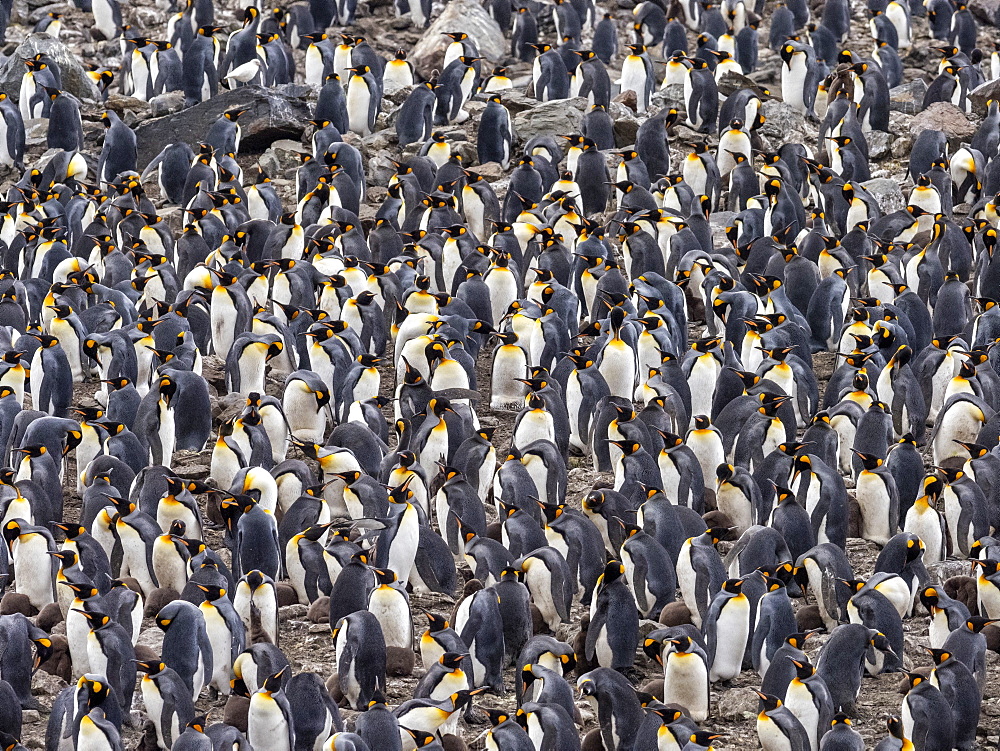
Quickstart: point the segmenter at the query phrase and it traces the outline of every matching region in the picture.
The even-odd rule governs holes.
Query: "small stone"
[[[609,109],[609,114],[613,120],[615,141],[616,146],[621,148],[635,143],[640,124],[635,112],[616,102],[612,102]]]
[[[301,604],[292,604],[279,608],[279,621],[285,621],[295,619],[300,619],[306,617],[308,610],[308,606]]]
[[[877,178],[863,183],[862,186],[875,198],[884,214],[888,214],[904,208],[906,203],[898,182],[887,178]]]
[[[56,675],[40,670],[35,673],[32,677],[32,694],[46,696],[56,696],[64,688],[68,685],[66,681]]]
[[[470,167],[470,171],[480,175],[491,183],[503,177],[504,173],[502,166],[496,162],[490,162]]]
[[[908,158],[909,155],[912,148],[912,141],[907,135],[900,135],[892,142],[891,153],[894,158],[899,159]]]
[[[755,713],[759,702],[759,698],[754,691],[748,688],[730,688],[723,693],[716,706],[716,714],[720,719],[731,720],[742,720]]]
[[[870,160],[878,160],[890,154],[892,141],[890,134],[883,131],[874,130],[866,135],[869,151]]]
[[[785,102],[774,99],[762,102],[761,113],[765,118],[764,124],[758,129],[758,133],[772,142],[778,145],[790,142],[797,142],[802,143],[816,134],[814,128],[807,123],[803,114]]]
[[[184,107],[184,95],[182,91],[171,91],[155,96],[149,100],[150,114],[151,117],[160,117],[171,113],[178,112]]]
[[[653,102],[668,107],[674,107],[680,109],[684,109],[684,88],[682,84],[671,84],[660,89],[653,94]]]
[[[41,721],[41,716],[39,710],[27,709],[21,712],[22,722],[26,724],[35,724]]]
[[[637,112],[637,97],[635,91],[630,89],[621,93],[614,97],[613,102],[617,103],[633,112]]]

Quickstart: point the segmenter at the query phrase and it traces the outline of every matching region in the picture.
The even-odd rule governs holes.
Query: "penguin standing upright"
[[[295,751],[295,727],[293,711],[283,689],[282,678],[287,666],[277,673],[266,678],[258,691],[251,696],[247,719],[247,740],[256,746],[272,748],[276,751]]]
[[[232,665],[246,645],[246,631],[243,622],[236,611],[224,588],[216,586],[207,586],[198,584],[198,589],[205,593],[205,599],[199,606],[204,616],[207,636],[212,645],[213,672],[207,685],[222,694],[228,695],[233,674]]]
[[[711,664],[710,677],[711,682],[731,680],[741,672],[744,654],[752,628],[749,599],[742,591],[743,581],[739,579],[727,579],[722,585],[719,592],[715,595],[705,617],[702,627],[706,638],[707,652]]]
[[[610,561],[597,584],[596,595],[592,603],[590,624],[588,628],[586,647],[587,658],[604,667],[622,670],[629,668],[633,663],[639,635],[639,624],[635,599],[624,581],[625,567],[620,561]]]

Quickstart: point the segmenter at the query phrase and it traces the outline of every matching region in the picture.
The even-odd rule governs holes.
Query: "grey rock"
[[[583,112],[587,106],[586,98],[578,98],[545,102],[534,102],[533,106],[514,115],[514,130],[523,142],[537,135],[555,135],[575,133],[579,131]]]
[[[978,114],[985,115],[987,108],[986,102],[992,99],[995,100],[1000,96],[1000,79],[985,82],[969,93],[969,99],[972,106],[972,110]]]
[[[653,99],[654,104],[661,106],[672,107],[683,110],[685,106],[684,101],[684,87],[680,84],[671,84],[666,87],[654,92]]]
[[[765,118],[765,122],[758,130],[759,134],[776,144],[787,143],[791,141],[804,142],[807,137],[812,138],[815,131],[807,122],[804,116],[790,105],[780,100],[772,99],[762,103],[761,112]]]
[[[728,96],[737,91],[743,89],[751,89],[759,97],[763,100],[774,98],[769,89],[762,86],[756,81],[750,77],[732,72],[727,72],[718,82],[720,96]]]
[[[958,576],[967,575],[969,570],[968,561],[950,560],[947,560],[928,564],[926,567],[932,580],[936,582],[941,583],[954,576]]]
[[[870,159],[877,160],[889,155],[891,152],[892,139],[889,133],[882,131],[874,130],[866,134]]]
[[[105,102],[105,109],[116,112],[126,124],[132,127],[138,122],[147,119],[150,114],[150,106],[148,102],[135,98],[116,94],[109,96]]]
[[[1000,26],[1000,0],[971,0],[968,4],[969,8],[974,15],[981,20],[986,23],[993,26]]]
[[[184,102],[185,98],[183,92],[178,91],[164,93],[154,97],[149,100],[150,112],[151,117],[161,117],[165,115],[181,111],[184,107]]]
[[[948,137],[950,142],[955,145],[962,141],[970,141],[977,128],[959,108],[948,102],[934,102],[926,109],[916,115],[910,123],[910,135],[915,138],[924,130],[930,129],[943,131]]]
[[[68,684],[60,677],[39,669],[32,677],[32,695],[50,696],[54,697]]]
[[[294,604],[292,605],[285,606],[279,609],[279,620],[283,622],[293,619],[301,618],[305,617],[308,610],[308,606],[301,604]]]
[[[742,720],[756,713],[758,706],[759,698],[751,688],[732,688],[723,692],[717,704],[715,713],[720,719],[729,720]]]
[[[888,178],[877,178],[863,183],[862,186],[875,198],[884,214],[890,213],[905,208],[906,202],[898,182]]]
[[[396,169],[388,157],[382,153],[368,158],[366,165],[367,176],[369,181],[375,185],[388,185],[389,181],[396,172]]]
[[[890,90],[890,110],[912,115],[917,114],[920,110],[927,86],[922,78],[917,78],[909,83],[898,86]]]
[[[616,102],[611,102],[609,113],[614,123],[615,145],[619,148],[634,144],[640,124],[634,112]]]
[[[488,14],[481,4],[475,0],[452,0],[446,4],[442,13],[426,30],[420,40],[408,56],[409,60],[422,75],[429,76],[434,69],[440,70],[446,48],[451,39],[443,35],[448,32],[459,31],[466,32],[476,44],[480,55],[484,57],[491,63],[499,62],[506,52],[506,43],[502,31],[499,26]]]
[[[309,87],[291,84],[267,89],[257,86],[247,86],[220,93],[211,99],[178,113],[146,121],[138,126],[136,130],[139,147],[138,165],[141,170],[161,150],[164,144],[183,142],[195,144],[201,141],[213,123],[228,110],[239,107],[248,110],[239,118],[243,135],[240,148],[242,153],[262,152],[275,141],[285,138],[300,138],[312,113],[306,98],[310,91]]]
[[[74,53],[62,42],[44,33],[29,35],[17,48],[14,53],[0,64],[0,90],[14,98],[18,96],[21,80],[25,69],[22,60],[41,54],[49,56],[59,67],[63,89],[82,99],[101,101],[101,95]]]
[[[258,159],[261,166],[272,178],[279,175],[292,174],[301,164],[301,154],[311,151],[299,142],[288,139],[282,139],[271,144]]]
[[[908,158],[912,145],[912,140],[904,134],[897,137],[892,143],[891,151],[893,158],[900,159]]]

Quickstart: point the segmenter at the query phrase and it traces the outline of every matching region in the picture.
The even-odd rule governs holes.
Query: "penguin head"
[[[816,671],[808,659],[798,659],[792,656],[788,656],[788,658],[794,667],[797,679],[801,681],[805,680],[812,676]]]
[[[445,616],[433,612],[427,611],[425,614],[428,620],[428,629],[429,633],[436,633],[449,628],[449,622]]]
[[[87,529],[83,525],[64,522],[53,522],[51,526],[62,531],[63,531],[67,540],[74,540],[82,535],[87,533]]]
[[[198,733],[203,734],[206,726],[207,719],[207,715],[200,715],[195,717],[187,723],[186,727],[193,730]]]
[[[493,728],[511,719],[511,716],[508,710],[489,708],[485,708],[486,713]]]
[[[873,471],[879,468],[884,462],[882,458],[875,455],[862,452],[852,449],[852,453],[861,461],[862,465],[866,471]]]
[[[911,690],[915,688],[922,683],[927,680],[926,676],[919,673],[911,672],[906,672],[905,675],[907,679],[908,689]]]
[[[608,442],[619,448],[625,456],[630,456],[638,451],[642,448],[638,442],[632,441],[625,441],[613,440]]]
[[[96,630],[110,623],[110,617],[104,613],[96,612],[89,612],[84,610],[74,609],[74,611],[84,616],[89,623],[92,630]]]
[[[390,569],[382,569],[376,568],[372,570],[375,576],[377,585],[381,587],[386,587],[390,586],[397,581],[397,576],[395,572]]]
[[[428,746],[436,740],[436,736],[433,734],[422,730],[409,728],[402,728],[410,735],[413,741],[415,748],[423,748]]]
[[[136,660],[136,666],[139,672],[150,676],[155,675],[167,668],[162,661],[156,660],[150,661]]]
[[[110,685],[100,677],[95,674],[87,674],[80,677],[77,683],[77,688],[78,692],[82,690],[84,694],[87,706],[92,707],[99,706],[110,694]]]
[[[979,633],[988,625],[998,622],[998,619],[990,619],[979,616],[973,616],[966,620],[964,627],[974,633]]]
[[[643,644],[642,648],[644,653],[651,659],[662,665],[663,660],[662,655],[664,650],[665,644],[657,639],[648,637],[643,640]]]
[[[757,570],[766,571],[771,571],[770,575],[766,575],[764,580],[765,586],[767,592],[773,592],[785,588],[786,584],[785,580],[778,575],[778,570],[782,571],[784,576],[789,576],[793,573],[794,567],[788,562],[771,567],[761,567]]]
[[[733,465],[726,463],[720,463],[716,469],[716,477],[717,481],[720,486],[730,481],[733,477],[735,473],[735,468]]]
[[[226,596],[227,591],[223,588],[215,585],[206,585],[196,584],[197,588],[201,590],[204,593],[206,601],[211,602],[217,601]]]
[[[930,655],[934,663],[935,667],[939,667],[953,657],[952,653],[944,649],[925,648],[925,651]]]
[[[703,535],[708,538],[713,546],[730,535],[730,529],[727,527],[711,527],[704,532]]]
[[[605,503],[605,494],[600,490],[591,490],[584,498],[581,503],[584,510],[592,514],[599,514]]]
[[[722,736],[708,731],[700,730],[689,737],[689,742],[695,746],[705,749],[705,751],[714,751],[714,741]]]
[[[287,665],[280,669],[278,672],[267,677],[264,681],[260,690],[269,694],[275,693],[281,690],[285,673],[289,670]]]
[[[917,536],[913,535],[906,541],[906,562],[909,563],[918,559],[923,555],[925,549],[925,545],[921,539]]]
[[[53,558],[59,561],[60,568],[64,570],[72,567],[77,564],[78,560],[77,554],[71,550],[63,550],[59,551],[46,551],[47,554]]]
[[[623,576],[625,572],[624,564],[617,560],[611,560],[605,565],[603,576],[603,585],[606,586]]]
[[[231,695],[251,699],[251,693],[242,677],[235,677],[230,680],[230,691]]]
[[[57,583],[66,586],[74,593],[76,597],[82,600],[88,599],[97,596],[98,593],[97,588],[90,584],[65,581],[58,581]]]
[[[731,595],[738,595],[742,593],[743,579],[733,578],[724,581],[722,585],[722,590]]]
[[[974,570],[977,565],[983,570],[981,576],[985,578],[995,575],[1000,568],[1000,562],[990,559],[977,559],[971,561]]]
[[[782,700],[776,696],[760,692],[755,690],[754,692],[758,695],[760,702],[759,704],[760,710],[758,717],[758,721],[767,721],[771,719],[765,714],[782,706]]]

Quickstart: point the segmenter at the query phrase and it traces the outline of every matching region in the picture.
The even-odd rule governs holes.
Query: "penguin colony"
[[[906,676],[898,711],[867,732],[883,750],[971,751],[990,733],[982,698],[995,681],[1000,592],[1000,472],[1000,261],[994,262],[1000,220],[1000,108],[991,99],[970,143],[951,144],[943,131],[922,130],[909,155],[906,207],[886,214],[869,190],[869,135],[889,129],[889,95],[914,44],[935,45],[923,107],[944,101],[970,113],[975,88],[1000,77],[1000,53],[983,54],[969,7],[949,0],[827,1],[816,16],[806,2],[640,2],[625,25],[587,0],[557,0],[551,6],[488,0],[486,10],[510,38],[510,61],[530,63],[529,90],[537,102],[588,97],[580,132],[518,140],[504,99],[515,82],[503,66],[489,73],[472,37],[453,30],[437,77],[420,81],[402,49],[389,61],[353,33],[356,1],[313,0],[268,12],[251,5],[227,39],[208,0],[174,11],[162,40],[124,23],[117,0],[87,1],[93,36],[121,50],[121,67],[90,71],[96,85],[141,99],[180,90],[189,106],[232,88],[303,81],[318,88],[309,153],[284,198],[262,169],[243,175],[239,109],[225,111],[197,144],[171,143],[139,174],[136,133],[109,109],[100,154],[86,150],[80,101],[63,88],[59,63],[43,54],[26,60],[18,97],[0,97],[0,161],[11,169],[0,221],[0,411],[3,613],[0,617],[0,742],[18,751],[39,668],[68,679],[47,717],[46,751],[120,751],[126,731],[147,751],[399,751],[466,748],[463,736],[498,751],[696,751],[746,743],[712,732],[718,701],[736,678],[759,684],[756,733],[764,751],[854,751],[867,745],[852,723],[882,672]],[[756,71],[759,46],[780,56],[780,99],[819,128],[817,150],[792,141],[762,152],[758,132],[770,92],[746,78],[725,97],[718,84]],[[399,161],[382,203],[371,208],[359,139],[379,130],[384,93],[405,88],[395,136],[420,154]],[[336,662],[324,673],[295,669],[280,608],[294,603],[328,624]],[[442,129],[467,120],[478,98],[477,162],[499,162],[507,189],[469,168]],[[634,143],[617,152],[611,97],[618,92],[642,120]],[[25,155],[25,121],[47,118],[49,159],[39,166]],[[846,553],[848,535],[878,546],[873,575],[859,579]],[[567,492],[570,462],[608,474],[580,499]],[[428,0],[396,0],[395,12],[423,29],[438,10]],[[413,694],[390,706],[390,680],[418,673]],[[871,36],[846,47],[852,14],[865,12]],[[207,479],[191,479],[191,451],[211,460]],[[59,37],[64,17],[51,12],[35,30]],[[657,88],[681,87],[683,108],[665,106]],[[502,436],[479,417],[488,409],[506,414]],[[210,356],[224,373],[211,387],[204,373]],[[733,211],[722,238],[713,234],[721,210]],[[219,396],[238,408],[212,422]],[[972,575],[941,576],[947,558]],[[821,395],[817,364],[834,364]],[[440,604],[434,611],[411,608],[410,597]],[[907,631],[927,655],[906,654]],[[139,641],[162,631],[160,651]]]

